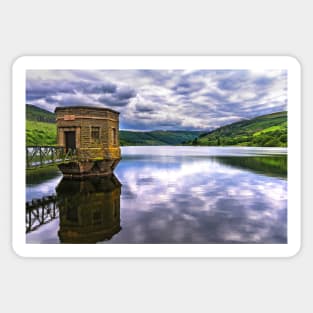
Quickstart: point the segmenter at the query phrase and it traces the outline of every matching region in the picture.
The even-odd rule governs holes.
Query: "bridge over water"
[[[57,136],[56,141],[58,146],[30,146],[26,147],[26,168],[29,169],[37,167],[41,167],[53,164],[57,164],[64,177],[74,177],[105,176],[111,175],[121,158],[118,133],[119,125],[119,112],[107,108],[97,107],[73,106],[71,107],[59,107],[55,108],[57,127]]]
[[[69,162],[77,159],[77,150],[69,148],[54,146],[26,146],[26,168],[29,169],[47,166],[53,164],[59,164]]]

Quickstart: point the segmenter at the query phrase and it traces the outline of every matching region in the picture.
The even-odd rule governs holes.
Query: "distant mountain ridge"
[[[45,110],[29,104],[26,104],[26,143],[28,146],[43,145],[56,145],[56,133],[55,114]],[[148,145],[179,145],[183,143],[192,140],[201,134],[203,132],[197,131],[164,131],[160,130],[152,131],[128,131],[120,130],[119,134],[120,138],[120,143],[122,146],[141,145],[141,146]]]
[[[50,123],[55,123],[55,114],[46,110],[30,104],[26,104],[26,120],[31,121],[43,122]]]
[[[209,132],[197,131],[163,131],[159,130],[153,131],[129,131],[121,130],[119,133],[121,146],[141,146],[164,145],[192,145],[215,146],[227,146],[231,145],[244,146],[258,146],[287,147],[287,112],[284,111],[261,116],[248,120],[241,121],[224,126]],[[56,145],[56,133],[55,114],[32,105],[26,105],[26,145]]]
[[[233,145],[244,146],[287,147],[287,111],[283,111],[256,117],[252,119],[237,122],[227,125],[206,133],[200,135],[196,138],[186,144],[193,145],[216,146],[228,146]]]
[[[120,130],[120,143],[122,146],[137,145],[179,145],[185,142],[191,141],[199,136],[203,132],[199,131],[147,131],[143,132],[133,131],[128,131]]]

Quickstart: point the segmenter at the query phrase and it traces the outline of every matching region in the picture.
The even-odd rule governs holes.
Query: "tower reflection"
[[[95,177],[83,180],[71,180],[64,177],[56,189],[60,218],[60,227],[58,233],[61,243],[95,243],[106,240],[110,240],[113,236],[121,230],[120,221],[120,204],[121,184],[115,175],[104,177]]]

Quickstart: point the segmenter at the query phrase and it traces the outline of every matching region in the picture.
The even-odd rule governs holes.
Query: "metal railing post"
[[[43,162],[42,161],[42,147],[39,147],[40,163],[41,167],[42,165]]]

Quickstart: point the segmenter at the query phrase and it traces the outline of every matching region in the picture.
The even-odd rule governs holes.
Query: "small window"
[[[100,127],[92,127],[91,130],[91,137],[93,142],[95,143],[99,143],[100,141]]]
[[[116,128],[112,128],[112,132],[113,140],[112,140],[114,145],[118,144],[117,143],[117,135]]]

